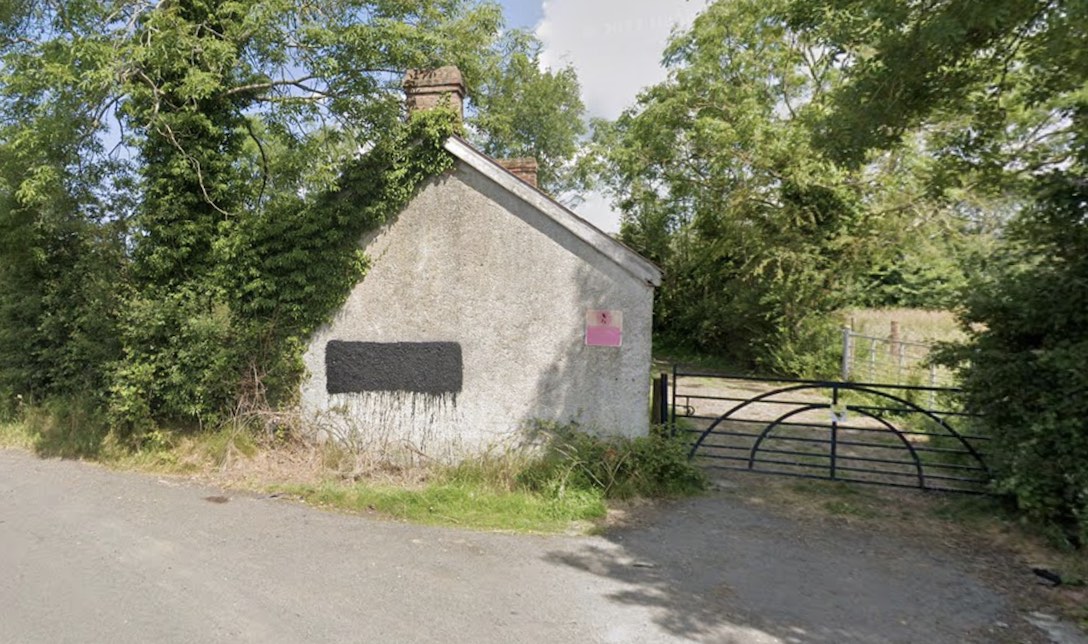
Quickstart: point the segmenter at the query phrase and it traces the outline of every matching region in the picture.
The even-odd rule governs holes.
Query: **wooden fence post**
[[[843,328],[842,360],[841,367],[841,379],[846,382],[850,379],[853,356],[853,345],[852,328],[848,326]]]

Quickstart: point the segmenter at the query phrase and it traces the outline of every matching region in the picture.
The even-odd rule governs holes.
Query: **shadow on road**
[[[806,524],[745,503],[732,494],[721,492],[672,504],[648,526],[611,531],[602,540],[571,552],[552,551],[546,561],[621,583],[625,589],[608,593],[609,601],[649,611],[662,636],[706,642],[797,642],[832,643],[1024,641],[1022,635],[1005,632],[1009,609],[1002,597],[965,572],[951,557],[899,539],[863,532],[847,526]]]

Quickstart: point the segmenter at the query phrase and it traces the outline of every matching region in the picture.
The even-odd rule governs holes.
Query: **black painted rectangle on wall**
[[[463,362],[461,345],[455,342],[401,342],[393,343],[333,341],[327,342],[325,355],[326,377],[326,389],[329,394],[395,391],[435,394],[460,393],[463,382]]]

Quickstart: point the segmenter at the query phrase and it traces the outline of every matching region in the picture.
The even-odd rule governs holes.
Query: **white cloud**
[[[705,0],[544,0],[543,17],[535,32],[544,44],[543,62],[551,68],[571,63],[578,72],[587,108],[591,115],[612,119],[633,103],[639,90],[662,80],[666,74],[660,63],[661,55],[669,35],[674,27],[687,28],[698,12],[705,7]]]
[[[590,193],[585,196],[585,201],[575,208],[578,215],[587,221],[605,232],[614,233],[619,231],[620,215],[612,209],[606,197],[599,193]]]
[[[543,0],[543,17],[535,31],[543,43],[542,64],[553,68],[569,64],[574,66],[581,82],[583,98],[590,116],[614,119],[633,103],[640,90],[663,80],[667,74],[660,63],[662,52],[673,28],[688,28],[693,19],[706,5],[706,0]],[[606,232],[616,232],[619,228],[619,214],[613,212],[602,194],[590,194],[577,211],[583,217]]]

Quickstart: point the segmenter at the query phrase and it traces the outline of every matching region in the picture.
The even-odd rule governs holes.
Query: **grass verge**
[[[675,497],[697,493],[706,487],[704,473],[688,461],[682,441],[656,431],[649,436],[632,439],[616,437],[603,438],[586,434],[571,426],[541,425],[534,429],[544,445],[538,452],[480,456],[455,465],[430,465],[416,483],[382,484],[380,476],[326,478],[312,483],[275,485],[274,491],[291,494],[317,505],[358,512],[374,512],[406,521],[481,529],[540,533],[563,532],[573,528],[584,531],[607,515],[609,501],[621,499]],[[331,458],[340,462],[339,469],[343,471],[342,455]]]
[[[561,498],[553,498],[523,490],[496,489],[453,481],[440,481],[417,490],[363,483],[348,485],[330,482],[313,485],[272,486],[275,490],[293,495],[315,505],[358,512],[374,512],[396,519],[425,524],[459,526],[477,529],[537,533],[564,532],[584,522],[603,518],[608,510],[600,494],[579,489]]]
[[[344,511],[370,513],[410,522],[516,532],[547,533],[594,530],[607,513],[610,499],[673,497],[700,492],[707,484],[701,471],[687,461],[682,443],[659,432],[636,439],[594,437],[569,426],[543,425],[534,428],[541,446],[537,451],[484,455],[451,465],[409,458],[393,459],[358,453],[334,443],[316,444],[292,435],[270,436],[233,424],[216,431],[189,433],[153,431],[136,443],[119,441],[96,420],[75,409],[27,409],[20,421],[0,424],[0,446],[31,450],[43,457],[71,458],[97,462],[112,468],[189,476],[222,487],[292,495],[312,504]]]

